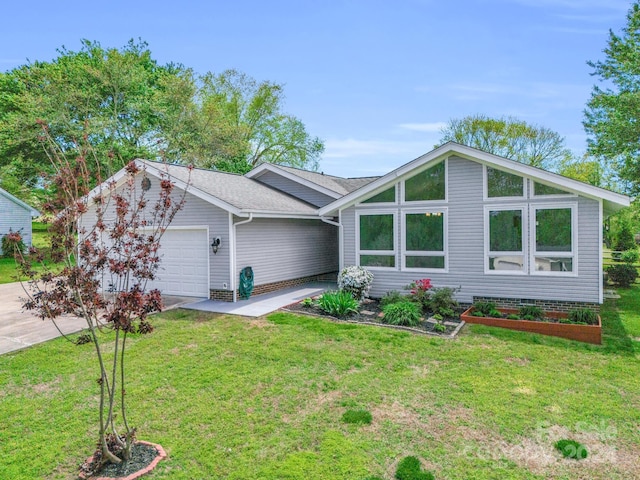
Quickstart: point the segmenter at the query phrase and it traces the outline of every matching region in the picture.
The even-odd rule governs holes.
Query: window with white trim
[[[534,273],[553,274],[570,274],[574,272],[575,244],[575,205],[534,206],[532,208],[532,262]]]
[[[396,264],[395,231],[396,217],[395,213],[379,212],[358,213],[357,217],[358,235],[358,264],[362,266],[385,268],[395,268]]]
[[[446,268],[446,210],[417,211],[403,212],[404,239],[403,260],[403,269],[434,270],[442,270]]]
[[[519,198],[524,197],[524,187],[525,181],[524,177],[513,174],[487,166],[485,167],[486,175],[486,198],[517,197]]]
[[[572,195],[571,193],[552,186],[536,182],[533,182],[534,196],[545,196],[568,195]]]
[[[429,201],[446,200],[446,161],[443,161],[438,164],[419,173],[404,181],[404,201],[408,202]]]
[[[395,185],[390,188],[379,193],[370,198],[363,201],[361,203],[396,203],[396,189]]]
[[[485,219],[486,237],[485,241],[486,249],[485,269],[486,273],[515,274],[526,273],[525,255],[526,235],[525,208],[521,206],[502,207],[498,206],[485,208]]]

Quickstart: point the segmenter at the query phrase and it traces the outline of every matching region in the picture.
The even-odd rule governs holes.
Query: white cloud
[[[400,128],[412,131],[424,132],[433,133],[438,133],[447,126],[447,122],[433,122],[429,123],[405,123],[398,125]]]

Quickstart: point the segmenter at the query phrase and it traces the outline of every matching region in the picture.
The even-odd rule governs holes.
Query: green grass
[[[48,229],[48,224],[37,222],[32,222],[32,245],[37,248],[46,252],[50,247],[50,243]],[[0,284],[10,283],[22,280],[28,280],[24,277],[18,277],[18,274],[15,260],[12,258],[0,258]],[[54,266],[56,265],[46,261],[47,266]],[[36,265],[36,270],[42,269]]]
[[[157,315],[155,333],[133,338],[129,346],[129,422],[139,427],[139,438],[161,443],[170,454],[149,479],[336,479],[393,478],[399,460],[415,455],[437,479],[640,479],[640,388],[639,342],[633,339],[640,331],[640,287],[636,286],[603,310],[605,345],[598,346],[481,326],[467,326],[455,341],[420,336],[398,331],[281,313],[257,320],[179,310]],[[60,339],[0,358],[0,479],[72,479],[78,464],[91,453],[96,427],[97,375],[91,345],[76,346]],[[563,459],[553,442],[570,437],[586,446],[590,457],[580,462]],[[341,421],[346,409],[368,410],[372,415],[372,424],[355,426]]]

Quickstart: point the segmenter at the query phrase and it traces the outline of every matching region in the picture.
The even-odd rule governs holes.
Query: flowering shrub
[[[425,278],[413,282],[406,288],[410,290],[410,296],[411,300],[419,304],[424,312],[429,310],[431,294],[430,290],[432,289],[431,279]]]
[[[340,290],[349,292],[356,300],[361,301],[366,297],[367,297],[373,280],[373,274],[364,268],[359,266],[350,266],[342,269],[338,276],[338,286]]]
[[[10,229],[9,233],[3,236],[1,241],[1,245],[2,255],[7,258],[13,258],[15,253],[24,253],[26,247],[22,238],[21,234],[17,231],[13,231]]]

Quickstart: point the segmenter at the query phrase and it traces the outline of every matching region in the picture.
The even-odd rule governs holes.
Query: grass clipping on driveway
[[[401,458],[414,455],[438,479],[618,479],[639,478],[640,410],[638,343],[620,333],[639,329],[640,317],[625,310],[640,292],[621,298],[622,315],[611,305],[604,311],[605,343],[603,347],[480,326],[466,328],[456,342],[358,325],[332,323],[322,319],[279,313],[257,320],[178,310],[155,317],[157,329],[151,336],[132,336],[129,344],[129,422],[139,428],[139,438],[163,445],[169,456],[148,478],[161,479],[222,478],[231,479],[362,479],[375,476],[391,479]],[[59,340],[0,357],[0,478],[71,479],[78,466],[92,451],[96,430],[97,372],[90,370],[91,345],[77,346]],[[563,459],[553,444],[564,437],[577,440],[589,450],[589,457],[579,462]],[[348,425],[341,420],[347,410],[366,410],[372,414],[371,424]]]

